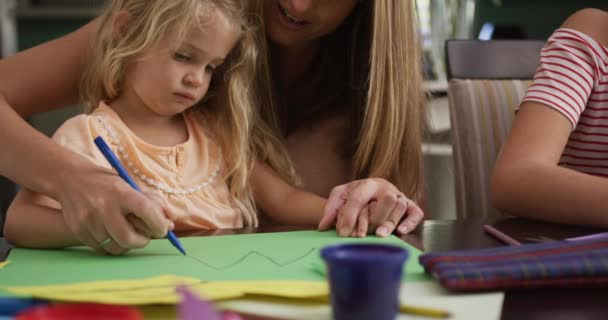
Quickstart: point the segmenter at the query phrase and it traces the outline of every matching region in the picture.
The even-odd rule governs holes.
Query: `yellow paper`
[[[309,307],[322,306],[327,307],[329,300],[329,289],[327,283],[320,281],[221,281],[203,282],[198,279],[173,275],[165,275],[151,278],[136,280],[121,280],[88,282],[66,285],[15,287],[5,287],[14,294],[56,301],[73,302],[90,302],[127,305],[173,305],[179,302],[180,297],[176,293],[175,287],[182,285],[187,287],[202,298],[213,301],[224,301],[238,299],[254,299],[268,303],[272,302],[292,306],[296,305]],[[401,303],[400,312],[420,314],[411,310],[421,308]],[[229,309],[232,303],[220,305]]]
[[[180,285],[184,285],[204,298],[210,300],[223,300],[242,297],[247,295],[284,297],[289,298],[310,298],[327,297],[329,292],[327,283],[318,281],[223,281],[203,282],[195,278],[181,277],[173,275],[166,275],[157,277],[138,280],[122,280],[89,282],[66,285],[17,287],[7,287],[6,290],[18,295],[58,301],[83,302],[92,302],[131,305],[158,304],[175,304],[180,300],[174,289]]]
[[[3,261],[5,262],[0,262],[0,269],[1,269],[10,263],[8,262],[10,261]]]
[[[208,300],[218,300],[237,297],[236,292],[239,296],[250,295],[255,295],[272,296],[288,298],[306,298],[327,297],[329,293],[329,288],[325,282],[317,281],[278,281],[220,281],[203,283],[191,287],[191,289],[199,293]],[[229,296],[231,292],[233,295]]]

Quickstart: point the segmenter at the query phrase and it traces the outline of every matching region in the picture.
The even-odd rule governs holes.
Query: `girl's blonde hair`
[[[251,156],[249,135],[253,121],[253,93],[250,87],[256,70],[255,65],[258,53],[255,33],[259,20],[256,15],[252,14],[249,0],[112,0],[100,18],[100,23],[92,47],[81,89],[82,96],[87,105],[87,111],[93,110],[102,101],[110,102],[120,95],[127,67],[171,32],[176,32],[175,42],[177,47],[184,40],[186,33],[194,27],[204,28],[206,23],[219,11],[241,28],[241,37],[221,66],[216,69],[205,98],[195,107],[205,115],[205,125],[210,127],[214,137],[223,148],[224,161],[228,167],[226,179],[231,192],[237,200],[236,204],[243,213],[244,226],[257,226],[258,222],[251,190],[247,183],[253,161]],[[128,17],[120,25],[115,22],[122,15]]]
[[[355,178],[382,177],[391,182],[412,199],[420,200],[423,192],[421,139],[423,128],[423,108],[425,97],[422,85],[421,54],[414,0],[365,0],[359,2],[351,14],[337,30],[322,39],[321,52],[321,80],[328,84],[329,91],[322,94],[327,99],[310,108],[313,112],[299,121],[312,120],[336,111],[348,114],[349,126],[349,135],[344,143],[347,148],[346,153],[352,157]],[[286,118],[281,119],[285,106],[276,106],[276,97],[279,93],[272,91],[271,61],[262,59],[261,67],[256,79],[260,119],[252,131],[257,154],[272,167],[285,179],[296,185],[299,181],[285,148],[284,136],[291,128],[286,127]],[[260,57],[269,57],[270,53],[264,33],[261,40]],[[346,108],[337,110],[334,106],[340,103],[347,104]],[[263,0],[256,5],[260,13],[263,9]],[[344,83],[341,89],[336,91],[336,83]]]

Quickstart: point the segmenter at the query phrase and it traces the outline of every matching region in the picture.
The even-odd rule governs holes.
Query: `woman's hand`
[[[340,236],[364,236],[370,231],[381,237],[388,236],[396,229],[401,235],[413,230],[423,218],[423,212],[415,202],[409,199],[392,184],[384,179],[380,178],[369,178],[354,181],[335,187],[331,192],[324,210],[323,216],[318,226],[319,230],[327,230],[336,222],[336,228]]]
[[[60,192],[57,197],[62,206],[64,219],[69,229],[80,242],[99,251],[103,251],[112,254],[121,254],[133,248],[140,248],[146,246],[151,238],[163,238],[173,226],[172,221],[168,219],[166,205],[153,194],[137,192],[112,171],[98,167],[90,167],[85,170],[69,176],[69,179],[64,179]]]

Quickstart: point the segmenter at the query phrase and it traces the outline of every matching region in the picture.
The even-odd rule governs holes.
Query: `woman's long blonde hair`
[[[422,85],[421,54],[414,0],[363,0],[358,3],[352,13],[338,29],[322,40],[322,58],[332,62],[322,75],[328,83],[344,82],[345,87],[340,97],[348,106],[339,112],[347,113],[350,125],[346,151],[353,158],[354,178],[381,177],[393,183],[411,199],[420,200],[423,192],[421,140],[423,128],[423,108],[425,97]],[[272,86],[271,61],[260,59],[261,68],[256,79],[260,119],[253,130],[253,140],[258,156],[272,167],[286,180],[294,184],[300,183],[285,148],[284,120],[280,118],[281,106],[277,106]],[[264,34],[260,34],[260,57],[269,57],[269,48]],[[257,3],[257,10],[263,11],[262,0]],[[318,110],[319,115],[329,110]],[[335,70],[336,62],[342,65]]]
[[[81,94],[89,112],[97,107],[101,101],[110,102],[120,96],[127,66],[138,59],[145,51],[153,47],[171,31],[176,31],[176,47],[183,41],[188,31],[193,27],[205,28],[205,24],[218,10],[242,29],[243,34],[222,65],[215,71],[205,98],[195,107],[205,115],[205,125],[211,128],[214,138],[219,140],[228,169],[227,180],[230,190],[243,214],[243,222],[245,226],[258,226],[258,221],[251,190],[248,184],[248,179],[253,162],[250,149],[250,136],[253,119],[254,97],[251,86],[256,69],[256,61],[258,53],[255,33],[259,22],[257,15],[253,14],[249,0],[112,0],[103,14],[92,47],[81,89]],[[117,30],[115,21],[119,15],[124,13],[128,17],[123,25]]]

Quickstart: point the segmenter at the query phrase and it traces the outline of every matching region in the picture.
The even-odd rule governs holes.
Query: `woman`
[[[496,165],[492,181],[492,199],[496,207],[514,214],[530,218],[570,224],[603,227],[608,227],[608,203],[605,198],[608,193],[608,168],[605,163],[608,158],[608,43],[608,13],[597,9],[584,9],[574,14],[566,20],[560,29],[556,30],[541,53],[541,60],[532,86],[527,91]]]
[[[258,156],[283,178],[296,184],[301,176],[302,188],[330,198],[323,217],[270,218],[282,223],[319,224],[319,228],[326,229],[338,220],[337,228],[341,236],[359,235],[369,229],[380,235],[390,234],[395,228],[402,233],[409,232],[421,221],[423,214],[414,201],[419,200],[422,188],[420,139],[422,94],[419,50],[413,1],[372,0],[268,0],[256,2],[263,14],[267,37],[267,64],[263,62],[256,91],[259,95],[261,120],[254,130]],[[76,102],[87,47],[97,22],[93,21],[75,32],[0,61],[0,120],[4,128],[0,134],[0,144],[11,147],[11,152],[0,155],[0,173],[35,191],[48,194],[63,204],[65,222],[81,242],[99,250],[99,243],[91,236],[106,228],[120,247],[128,249],[144,246],[146,241],[125,219],[126,214],[135,214],[147,227],[146,234],[156,237],[163,237],[170,223],[151,200],[132,190],[111,172],[91,165],[71,152],[59,147],[27,125],[21,118]],[[38,151],[49,156],[41,162]]]

